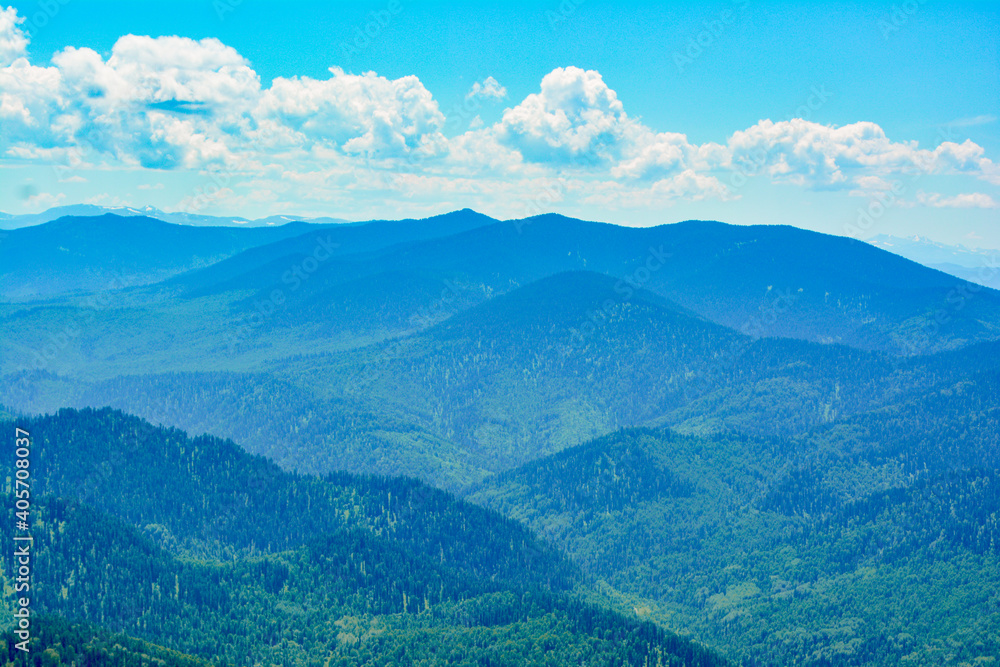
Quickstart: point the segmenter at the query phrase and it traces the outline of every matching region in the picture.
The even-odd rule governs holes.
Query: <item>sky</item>
[[[553,0],[491,3],[402,0],[342,3],[253,0],[109,1],[91,0],[0,1],[0,212],[32,213],[63,204],[151,205],[164,210],[254,218],[287,214],[353,219],[421,217],[466,207],[503,219],[550,212],[641,227],[690,219],[714,219],[735,224],[783,224],[859,238],[888,234],[1000,249],[1000,3],[927,0],[815,3],[738,0],[710,3]]]

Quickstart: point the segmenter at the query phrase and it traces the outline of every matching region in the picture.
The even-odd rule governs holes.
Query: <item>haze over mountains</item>
[[[40,415],[26,422],[39,433],[46,520],[125,536],[122,560],[155,563],[147,597],[131,612],[87,607],[85,592],[47,593],[46,609],[214,661],[244,656],[304,663],[333,656],[373,665],[394,651],[422,657],[445,632],[473,665],[509,641],[523,663],[550,632],[559,659],[586,654],[598,665],[622,658],[598,629],[604,623],[629,653],[623,665],[670,653],[682,664],[715,664],[720,654],[748,665],[971,664],[1000,654],[994,583],[998,578],[995,481],[999,438],[1000,293],[857,241],[785,227],[690,221],[639,230],[551,215],[506,222],[464,210],[422,220],[248,228],[181,226],[141,216],[71,217],[10,232],[0,245],[0,401],[10,412]],[[59,581],[77,577],[85,555],[76,541],[46,541]],[[213,641],[193,619],[207,613],[205,627],[252,628],[258,620],[274,631],[239,630]],[[171,515],[173,489],[198,484],[215,480]],[[153,594],[174,580],[206,583],[176,590],[172,607]],[[296,518],[281,532],[269,524],[274,509]],[[711,649],[689,644],[644,622],[688,634]],[[311,619],[304,637],[293,635],[299,612]],[[324,626],[351,638],[323,645]],[[376,562],[385,581],[364,578]],[[253,648],[229,638],[252,635]]]
[[[46,223],[65,217],[99,216],[109,214],[125,217],[148,217],[181,225],[251,227],[284,225],[290,222],[303,221],[320,224],[329,223],[345,223],[345,220],[326,217],[308,218],[297,216],[276,215],[252,220],[240,217],[214,216],[182,212],[166,212],[149,205],[140,207],[118,206],[109,207],[90,204],[77,204],[50,208],[40,213],[13,215],[0,212],[0,230],[12,230]]]
[[[935,242],[918,236],[903,238],[885,235],[878,235],[867,240],[873,245],[906,258],[966,280],[996,289],[1000,289],[1000,250],[969,249],[962,245],[952,246]]]

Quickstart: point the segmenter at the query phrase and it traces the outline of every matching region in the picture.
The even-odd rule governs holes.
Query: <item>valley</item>
[[[786,227],[739,227],[698,220],[636,230],[550,215],[504,222],[464,210],[423,220],[241,228],[187,227],[136,217],[126,219],[152,241],[139,253],[114,216],[69,218],[9,232],[0,253],[58,252],[75,238],[74,260],[17,283],[4,279],[0,315],[0,417],[34,432],[38,549],[47,565],[37,573],[45,633],[86,636],[190,664],[385,664],[383,660],[446,660],[448,664],[972,664],[1000,652],[996,513],[1000,395],[1000,294],[854,241]],[[100,284],[130,261],[130,282]]]

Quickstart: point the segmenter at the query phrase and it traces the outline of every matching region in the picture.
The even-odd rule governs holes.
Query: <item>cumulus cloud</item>
[[[676,133],[656,133],[636,124],[630,128],[630,132],[626,136],[628,140],[623,147],[621,160],[610,171],[617,178],[645,179],[653,180],[691,170],[708,171],[719,168],[728,162],[729,158],[725,148],[719,144],[709,143],[698,145],[691,144],[685,135]]]
[[[518,105],[505,111],[499,124],[491,130],[501,144],[520,153],[527,162],[604,170],[613,178],[658,180],[690,170],[708,170],[719,166],[728,160],[724,148],[718,144],[692,145],[684,134],[665,132],[657,133],[626,114],[623,104],[597,71],[568,67],[554,70],[542,79],[540,92],[530,95]]]
[[[995,165],[983,155],[983,148],[968,140],[963,143],[943,142],[934,150],[919,149],[916,142],[891,142],[877,123],[861,122],[839,127],[827,126],[801,119],[776,122],[765,120],[746,130],[734,132],[728,142],[731,169],[761,167],[774,181],[819,188],[834,188],[861,185],[875,177],[883,177],[890,174],[944,174],[967,173],[988,179]]]
[[[501,143],[519,151],[527,160],[541,162],[594,164],[611,161],[618,155],[621,142],[631,121],[626,116],[623,105],[614,91],[607,86],[598,72],[574,67],[556,68],[542,79],[540,92],[528,96],[518,105],[505,111],[496,130]]]
[[[273,151],[297,151],[305,155],[327,147],[346,155],[395,156],[441,144],[440,128],[445,120],[432,96],[414,75],[393,80],[370,73],[352,76],[335,67],[326,81],[300,77],[276,79],[268,89],[262,89],[259,76],[236,50],[215,39],[194,40],[176,36],[154,38],[127,34],[116,42],[107,61],[92,49],[68,47],[54,55],[50,67],[38,67],[21,58],[0,69],[0,150],[9,157],[59,159],[58,151],[93,151],[124,163],[162,169],[234,166]],[[10,23],[13,9],[0,14]]]
[[[476,115],[462,134],[444,136],[446,120],[432,94],[415,75],[392,79],[370,72],[355,74],[331,66],[328,78],[278,77],[266,87],[242,54],[218,40],[127,35],[120,38],[106,57],[91,49],[68,46],[42,66],[27,59],[28,40],[15,10],[0,8],[0,159],[69,165],[70,178],[88,168],[184,169],[205,172],[207,183],[187,199],[190,206],[222,205],[246,198],[331,201],[348,191],[380,196],[394,194],[413,202],[430,194],[510,199],[517,190],[539,183],[558,184],[558,202],[587,201],[620,207],[669,205],[679,200],[734,199],[734,192],[723,184],[753,176],[814,189],[840,189],[863,196],[888,190],[906,174],[952,174],[1000,185],[1000,169],[976,143],[947,141],[933,148],[920,148],[916,142],[890,140],[880,126],[866,121],[835,127],[798,119],[761,122],[713,142],[696,144],[683,133],[654,130],[632,115],[598,71],[569,66],[554,69],[542,78],[538,91],[505,109],[499,121],[488,126]],[[492,76],[473,84],[455,118],[467,119],[485,101],[505,100],[508,91]],[[927,206],[996,206],[989,194],[926,195]]]
[[[15,8],[11,7],[6,8],[0,7],[0,66],[7,66],[19,58],[25,56],[27,51],[28,39],[19,26],[25,19],[18,16]]]
[[[328,80],[317,80],[306,77],[278,78],[263,95],[255,113],[257,119],[264,122],[271,121],[292,131],[288,138],[296,143],[307,145],[317,142],[340,146],[348,153],[361,153],[378,156],[399,156],[441,140],[440,132],[445,120],[432,96],[415,75],[393,80],[369,72],[363,75],[352,75],[334,67]]]
[[[479,99],[494,100],[494,101],[503,99],[507,97],[507,90],[494,77],[490,76],[480,82],[474,82],[466,96],[467,100]]]
[[[949,197],[938,193],[927,193],[922,191],[917,193],[917,201],[926,206],[937,208],[975,208],[992,209],[1000,207],[1000,204],[987,194],[981,193],[964,193]]]
[[[152,38],[129,35],[118,39],[107,62],[92,49],[67,47],[53,56],[51,67],[36,67],[21,59],[0,70],[0,145],[8,155],[22,155],[32,148],[98,152],[123,162],[154,168],[194,167],[227,159],[227,126],[238,125],[240,113],[252,103],[260,85],[255,73],[235,50],[212,38],[198,41],[177,37]]]

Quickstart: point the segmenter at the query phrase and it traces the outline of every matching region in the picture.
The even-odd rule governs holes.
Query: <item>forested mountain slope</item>
[[[524,220],[500,222],[453,234],[324,263],[310,278],[309,289],[317,291],[391,271],[432,272],[475,291],[502,292],[559,272],[581,270],[603,273],[661,294],[718,323],[756,335],[763,324],[759,311],[780,295],[783,302],[780,314],[765,321],[771,335],[845,344],[905,354],[942,349],[998,336],[1000,332],[1000,294],[915,263],[861,242],[784,226],[733,226],[715,222],[695,221],[638,229],[546,215]],[[242,275],[226,274],[228,280],[211,285],[202,279],[200,293],[245,289],[260,290],[259,298],[280,281],[288,265],[278,243],[273,251],[263,247],[248,254],[273,256],[274,261],[266,267],[259,263]]]
[[[930,386],[959,381],[988,364],[995,343],[982,343],[975,353],[957,352],[906,359],[834,345],[748,336],[713,323],[654,294],[589,271],[554,275],[487,301],[413,335],[340,353],[298,355],[263,365],[263,370],[250,373],[215,372],[127,375],[90,383],[45,373],[8,375],[0,400],[23,410],[54,410],[61,406],[114,406],[157,422],[228,437],[288,468],[320,473],[336,470],[414,475],[452,489],[625,426],[672,425],[690,434],[735,430],[761,435],[796,435],[822,424],[903,401]]]
[[[1000,582],[1000,542],[997,444],[1000,397],[995,370],[887,407],[848,418],[795,438],[759,438],[736,434],[686,436],[664,429],[621,431],[485,481],[469,498],[522,520],[566,549],[585,571],[606,581],[605,596],[623,606],[647,609],[650,615],[743,657],[749,664],[894,665],[903,663],[958,664],[1000,658],[1000,608],[995,593]]]
[[[590,664],[642,664],[659,656],[669,664],[716,665],[724,661],[704,649],[653,626],[575,600],[566,593],[577,577],[573,567],[519,524],[412,481],[338,476],[323,480],[286,474],[265,460],[242,453],[233,443],[156,428],[117,411],[67,411],[18,423],[32,434],[33,522],[36,558],[34,608],[39,613],[84,620],[214,662],[363,665],[448,658],[450,664],[567,664],[581,659]],[[14,510],[9,479],[4,509]]]

